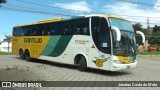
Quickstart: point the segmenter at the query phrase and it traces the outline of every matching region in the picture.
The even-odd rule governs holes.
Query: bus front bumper
[[[137,61],[135,61],[135,62],[127,64],[122,64],[114,63],[114,61],[111,67],[110,71],[119,71],[127,69],[134,68],[137,66]]]

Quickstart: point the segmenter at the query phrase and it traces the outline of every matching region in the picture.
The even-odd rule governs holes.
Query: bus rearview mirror
[[[140,34],[142,37],[142,43],[145,43],[145,37],[144,33],[140,31],[136,31],[136,34]]]
[[[119,29],[120,28],[114,27],[116,26],[111,26],[111,30],[114,30],[115,31],[117,36],[116,41],[120,41],[121,39],[121,33]]]

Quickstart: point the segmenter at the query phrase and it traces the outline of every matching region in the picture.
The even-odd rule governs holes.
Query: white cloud
[[[91,8],[90,10],[88,3],[87,5],[86,1],[78,1],[80,2],[68,3],[58,3],[54,4],[54,6],[66,9],[73,10],[79,12],[77,11],[84,12],[91,12]]]
[[[106,6],[104,6],[104,10],[103,10],[105,13],[112,13],[112,14],[117,14],[117,15],[130,15],[130,16],[145,16],[145,17],[140,17],[138,18],[138,17],[126,17],[126,16],[123,16],[129,20],[131,21],[135,21],[135,22],[146,22],[146,23],[143,23],[143,26],[146,27],[147,24],[146,23],[147,23],[147,17],[160,17],[160,11],[157,11],[155,8],[151,10],[150,9],[142,9],[142,8],[140,8],[137,5],[134,4],[130,4],[130,3],[116,3],[111,5],[106,5]],[[159,21],[158,23],[160,22],[160,18],[149,18],[150,21],[150,23],[157,23],[157,21]],[[153,24],[150,24],[151,26],[153,26]],[[144,7],[147,7],[147,6],[144,6]],[[160,0],[158,0],[160,2]]]
[[[155,3],[154,9],[158,11],[160,11],[160,0],[156,0],[158,1]]]

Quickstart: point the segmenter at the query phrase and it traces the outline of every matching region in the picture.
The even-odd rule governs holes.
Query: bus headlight
[[[113,60],[113,62],[119,64],[121,64],[124,63],[118,60]]]

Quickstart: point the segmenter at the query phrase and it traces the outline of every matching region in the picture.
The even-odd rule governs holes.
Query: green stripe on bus
[[[41,54],[41,55],[45,55],[46,56],[50,54],[50,52],[51,54],[57,44],[61,36],[51,36],[45,48]]]
[[[56,57],[60,55],[64,52],[70,41],[73,36],[74,35],[62,35],[59,40],[57,44],[54,49],[48,56]]]

